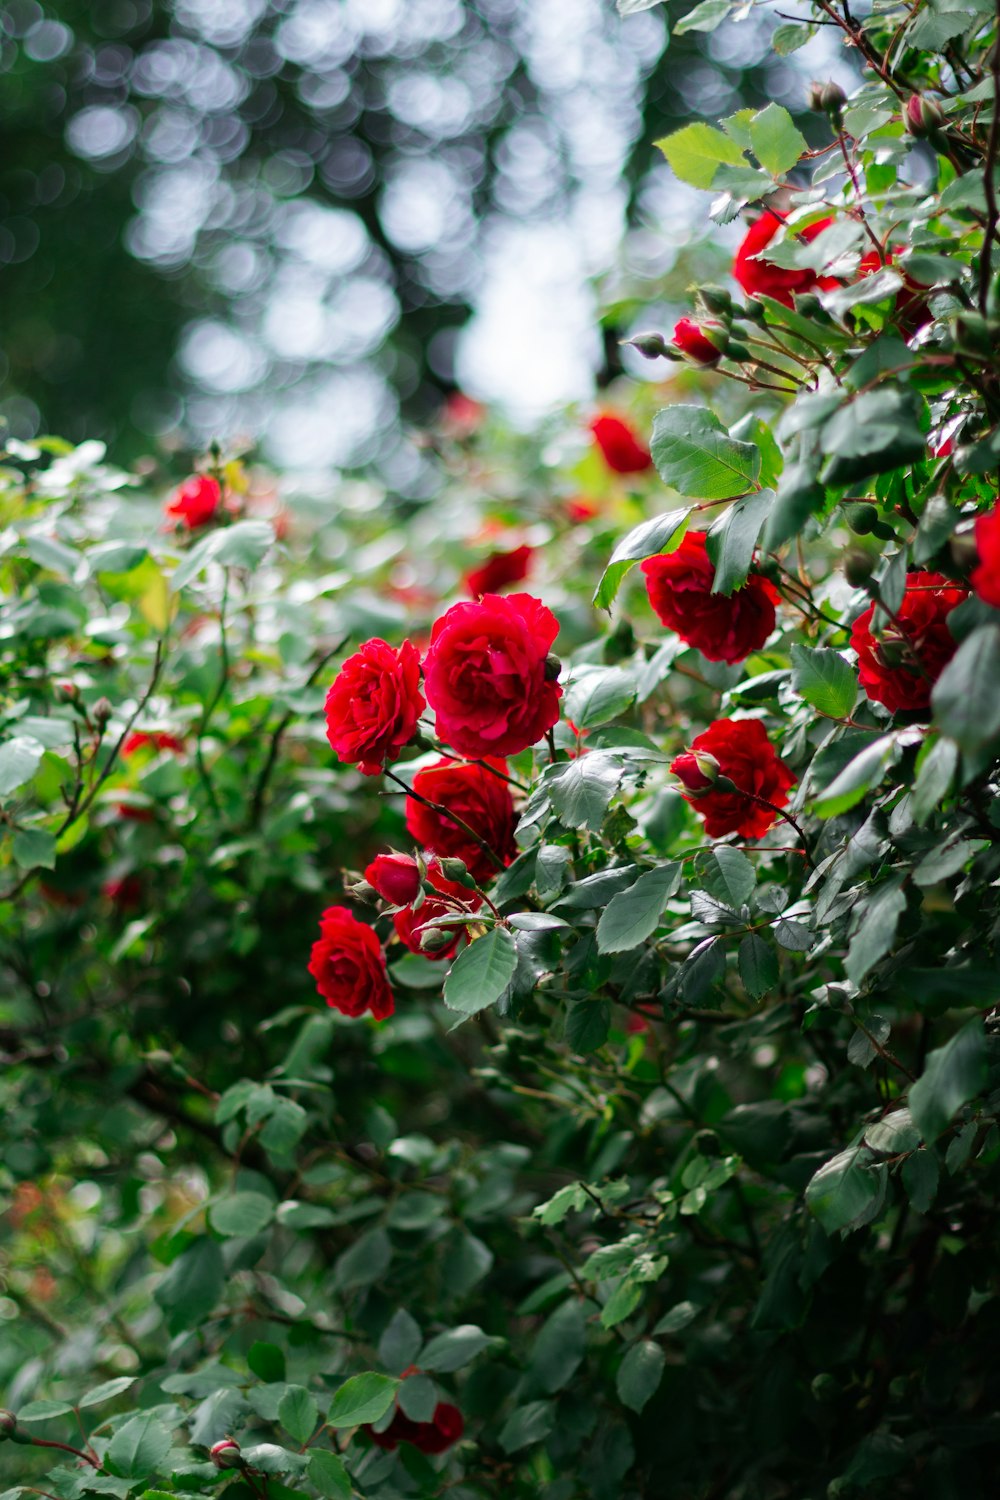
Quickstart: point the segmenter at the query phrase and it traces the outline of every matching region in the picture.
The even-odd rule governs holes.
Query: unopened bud
[[[469,889],[475,889],[476,883],[470,874],[465,863],[462,859],[452,856],[441,857],[438,863],[439,869],[444,877],[448,880]]]
[[[851,548],[844,554],[842,566],[845,578],[852,587],[859,588],[863,587],[870,579],[875,566],[875,559],[867,552],[860,548]]]
[[[879,520],[878,513],[875,507],[867,503],[852,503],[844,506],[844,513],[849,525],[854,532],[860,535],[867,535],[873,532]]]
[[[551,653],[546,656],[544,663],[544,677],[545,681],[552,682],[557,681],[560,675],[562,668],[562,663],[558,657]]]
[[[212,1446],[210,1450],[210,1458],[213,1464],[220,1470],[231,1469],[242,1467],[241,1448],[234,1438],[227,1436]]]
[[[683,753],[672,762],[670,768],[688,792],[696,796],[704,794],[718,781],[720,769],[719,763],[715,757],[706,751],[691,750]]]
[[[718,317],[727,318],[731,316],[733,311],[733,300],[731,294],[724,288],[714,285],[706,285],[697,288],[695,294],[697,305],[708,313]]]
[[[946,116],[941,106],[934,100],[921,94],[913,94],[906,102],[903,112],[904,126],[908,133],[919,139],[931,137],[946,124]]]
[[[829,81],[824,83],[814,82],[810,85],[808,96],[809,108],[818,113],[825,113],[837,129],[841,126],[843,108],[847,101],[846,94],[839,84]]]
[[[683,317],[677,322],[673,331],[673,339],[677,350],[686,358],[696,364],[704,366],[713,366],[727,353],[730,340],[728,327],[724,323],[713,319],[700,322],[689,317]]]
[[[14,1413],[6,1409],[0,1409],[0,1441],[4,1441],[13,1437],[17,1430],[17,1419]]]
[[[745,306],[740,313],[739,316],[757,324],[763,325],[766,321],[766,310],[761,302],[754,297],[749,297]]]
[[[58,702],[71,703],[77,703],[80,695],[79,689],[73,682],[61,681],[54,684],[54,696]]]
[[[669,347],[663,335],[656,332],[647,332],[635,335],[633,338],[623,341],[624,346],[634,348],[647,359],[654,359],[662,357],[672,359],[677,358]]]
[[[96,726],[102,730],[111,718],[113,713],[112,705],[107,697],[101,696],[94,704],[91,710],[91,716]]]
[[[726,353],[726,357],[732,361],[739,363],[749,360],[754,357],[748,347],[734,340],[730,340],[727,346]]]
[[[963,570],[970,569],[975,566],[979,560],[979,556],[974,535],[970,530],[960,534],[953,534],[949,540],[949,549],[952,557],[957,567]]]
[[[378,894],[373,886],[362,879],[352,883],[345,883],[345,893],[360,901],[368,903],[372,902],[376,899]]]
[[[436,928],[432,927],[424,931],[420,938],[420,947],[423,952],[430,954],[440,952],[452,944],[455,940],[455,933],[444,928]]]

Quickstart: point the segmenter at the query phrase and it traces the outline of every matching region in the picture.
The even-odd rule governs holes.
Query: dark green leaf
[[[350,1478],[341,1458],[328,1449],[315,1447],[310,1450],[306,1472],[309,1482],[328,1500],[350,1500],[353,1491]]]
[[[614,896],[602,914],[597,927],[596,937],[599,950],[606,953],[626,952],[639,946],[655,931],[667,902],[679,887],[682,868],[677,864],[667,863],[646,872],[628,889]]]
[[[634,528],[616,545],[593,598],[593,603],[599,608],[610,610],[625,577],[637,561],[674,550],[680,545],[689,516],[689,508],[684,508],[644,521]]]
[[[345,1428],[377,1422],[392,1405],[400,1383],[398,1379],[375,1372],[368,1372],[348,1378],[339,1388],[334,1396],[329,1409],[328,1422],[333,1428]]]
[[[760,934],[750,933],[742,939],[738,953],[738,963],[741,980],[748,994],[754,999],[760,999],[777,985],[779,976],[778,960],[775,950]]]
[[[1000,677],[1000,625],[988,624],[979,627],[966,637],[937,680],[932,691],[932,708],[942,731],[967,752],[974,752],[987,745],[1000,734],[1000,693],[996,690]]]
[[[449,971],[444,984],[444,1002],[447,1007],[464,1015],[471,1015],[495,1003],[505,991],[513,976],[517,965],[517,952],[512,934],[504,928],[497,926],[461,951]]]
[[[837,651],[825,648],[812,649],[797,644],[792,646],[793,682],[796,690],[809,704],[830,717],[842,719],[850,716],[858,691],[857,669]]]
[[[475,1325],[461,1325],[440,1334],[428,1341],[420,1356],[421,1369],[437,1373],[450,1373],[463,1367],[495,1341]]]
[[[665,1354],[663,1349],[650,1339],[644,1339],[632,1345],[627,1351],[618,1371],[616,1382],[617,1391],[622,1403],[637,1413],[642,1411],[659,1386],[665,1365]]]
[[[928,1055],[923,1073],[910,1088],[909,1104],[913,1119],[924,1140],[929,1144],[936,1140],[951,1122],[957,1111],[983,1091],[987,1081],[987,1064],[985,1040],[982,1022],[978,1017],[969,1022],[941,1048],[934,1050]]]
[[[681,494],[692,498],[719,500],[743,495],[754,485],[761,467],[760,453],[755,445],[731,438],[720,420],[708,408],[693,406],[675,406],[659,411],[654,419],[651,452],[661,478]]]
[[[141,1478],[156,1471],[170,1450],[172,1439],[169,1431],[152,1413],[142,1412],[131,1418],[114,1433],[107,1450],[107,1460],[117,1474],[129,1478]]]
[[[278,1418],[281,1424],[297,1444],[304,1446],[315,1432],[319,1417],[319,1411],[316,1401],[309,1391],[299,1385],[289,1385],[281,1398],[278,1408]]]
[[[712,592],[728,595],[741,588],[746,582],[759,536],[775,500],[774,491],[764,488],[735,501],[712,526],[708,534],[707,549],[715,568]]]

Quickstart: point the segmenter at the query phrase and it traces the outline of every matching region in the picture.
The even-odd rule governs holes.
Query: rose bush
[[[570,412],[537,443],[453,404],[426,441],[428,498],[399,497],[344,475],[328,491],[228,458],[207,520],[163,528],[177,477],[122,474],[95,444],[9,444],[2,471],[0,786],[3,1263],[0,1458],[11,1487],[66,1499],[228,1495],[237,1500],[542,1497],[548,1500],[800,1500],[800,1496],[986,1500],[995,1485],[998,1113],[1000,624],[995,588],[999,377],[994,21],[983,9],[849,11],[832,3],[772,34],[785,54],[819,22],[840,29],[862,74],[850,92],[823,84],[798,124],[780,104],[687,125],[660,143],[668,164],[730,236],[694,258],[728,283],[669,276],[654,294],[711,336],[719,359],[653,331],[634,340],[659,384],[612,383],[600,413]],[[485,537],[531,537],[531,591],[464,598]],[[709,32],[726,11],[714,4],[683,19]]]

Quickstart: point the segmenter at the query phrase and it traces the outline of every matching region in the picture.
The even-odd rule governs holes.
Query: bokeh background
[[[457,389],[496,405],[523,427],[565,402],[587,402],[623,369],[619,339],[676,311],[690,280],[722,272],[736,226],[712,226],[705,197],[675,182],[652,141],[693,117],[715,118],[774,98],[801,115],[810,76],[850,78],[850,59],[808,28],[715,0],[732,18],[712,35],[676,26],[687,9],[607,0],[59,0],[12,0],[0,6],[4,149],[0,169],[2,324],[0,415],[18,438],[44,431],[106,440],[117,460],[243,439],[284,469],[374,468],[397,493],[417,495],[429,481],[411,428]],[[664,370],[625,350],[624,371],[640,379],[661,378]],[[788,55],[769,53],[768,34],[783,25]]]

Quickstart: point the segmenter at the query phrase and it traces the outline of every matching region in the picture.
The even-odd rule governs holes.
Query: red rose
[[[904,284],[896,294],[894,310],[899,319],[912,330],[923,326],[932,320],[925,298],[921,294],[927,290],[926,285],[916,281],[900,269]],[[884,252],[882,260],[873,249],[862,257],[859,263],[857,280],[871,275],[893,264],[895,252],[891,249]]]
[[[492,552],[480,567],[469,572],[464,579],[464,585],[468,593],[474,599],[525,579],[530,573],[535,549],[528,545],[523,545],[513,550]]]
[[[868,697],[885,705],[892,712],[929,710],[932,686],[958,647],[946,623],[951,610],[967,597],[967,592],[938,573],[916,572],[907,575],[906,590],[895,621],[886,620],[877,637],[870,631],[875,605],[870,605],[854,622],[850,644],[858,656],[860,683]]]
[[[582,524],[596,517],[600,512],[600,506],[597,501],[585,496],[578,496],[565,501],[565,507],[566,515],[569,520],[577,524]]]
[[[406,803],[406,824],[408,832],[421,847],[442,857],[453,856],[463,860],[474,879],[481,884],[497,872],[498,865],[463,827],[448,817],[449,813],[458,818],[494,852],[502,865],[509,864],[517,851],[513,836],[516,819],[509,784],[483,766],[441,760],[416,773],[413,783],[414,791],[443,810],[438,813],[410,796]],[[506,773],[506,763],[501,760],[490,761],[496,769]]]
[[[765,210],[751,225],[737,252],[732,269],[734,278],[748,295],[766,295],[790,308],[793,304],[793,293],[807,293],[819,288],[835,287],[840,284],[836,278],[820,278],[810,269],[791,269],[778,266],[764,259],[757,258],[779,231],[783,221],[770,210]],[[797,233],[803,239],[810,242],[834,221],[827,217],[810,225]]]
[[[457,603],[433,624],[424,670],[426,697],[435,712],[438,733],[463,755],[473,757],[515,754],[537,742],[558,719],[561,688],[549,678],[546,658],[560,628],[554,614],[528,593],[503,597],[487,594],[477,603]]]
[[[120,911],[135,910],[142,902],[142,884],[138,877],[133,874],[105,882],[102,887],[102,894]]]
[[[116,803],[116,811],[118,816],[126,820],[141,823],[152,823],[155,819],[155,813],[153,809],[144,803],[124,801]]]
[[[759,839],[770,829],[778,814],[753,799],[760,798],[776,807],[784,807],[788,801],[787,791],[797,780],[776,754],[759,720],[720,719],[692,741],[691,749],[675,759],[670,768],[689,790],[685,797],[704,820],[705,832],[714,839],[734,832],[748,839]],[[698,752],[713,758],[718,765],[718,778],[732,783],[734,790],[728,790],[718,784],[707,760],[698,765]]]
[[[385,961],[379,940],[374,930],[358,920],[346,907],[332,906],[324,912],[320,921],[320,939],[313,945],[308,971],[316,981],[317,990],[330,1007],[348,1016],[357,1017],[370,1010],[376,1019],[383,1020],[394,1012],[394,1000],[388,984]]]
[[[420,889],[420,876],[416,860],[411,856],[399,853],[381,854],[365,869],[364,878],[375,890],[380,897],[394,906],[404,906],[415,899]]]
[[[177,519],[181,524],[192,530],[207,525],[215,516],[221,500],[221,487],[215,478],[204,475],[195,475],[184,482],[174,493],[170,502],[165,508],[166,514]]]
[[[642,564],[651,606],[664,625],[677,633],[686,644],[696,647],[707,659],[735,664],[762,647],[775,625],[775,605],[780,595],[761,574],[750,573],[745,585],[729,596],[711,592],[716,569],[708,557],[705,533],[688,532],[674,553],[647,558]]]
[[[720,324],[699,324],[696,320],[689,317],[683,317],[676,324],[673,331],[673,342],[682,353],[697,363],[704,365],[715,365],[723,354],[706,333],[706,328],[711,331],[720,330],[726,336]]]
[[[420,675],[419,653],[411,642],[405,640],[398,651],[377,637],[363,644],[359,651],[345,661],[327,694],[325,708],[328,742],[343,763],[357,763],[364,775],[375,775],[413,738],[425,701],[419,689]]]
[[[407,907],[393,914],[393,923],[398,937],[409,950],[435,960],[453,957],[460,944],[467,939],[467,928],[465,924],[457,923],[442,927],[429,925],[438,919],[451,915],[461,914],[452,903],[432,897],[426,897],[417,908]],[[428,953],[420,944],[425,932],[438,932],[450,935],[453,940],[446,946]],[[481,899],[472,891],[462,890],[460,900],[474,911],[481,903]],[[433,876],[429,870],[429,878],[433,880]]]
[[[434,1455],[442,1453],[459,1441],[464,1431],[464,1420],[460,1411],[450,1403],[438,1403],[430,1422],[417,1422],[410,1418],[397,1406],[391,1422],[383,1432],[377,1432],[369,1425],[366,1430],[376,1445],[387,1451],[394,1451],[401,1442],[410,1443],[426,1455]]]
[[[163,732],[146,733],[140,730],[129,735],[123,745],[121,754],[126,757],[130,756],[140,750],[150,746],[159,751],[171,751],[175,753],[183,753],[185,745],[183,740],[169,733]]]
[[[603,413],[591,421],[590,430],[607,466],[615,472],[624,475],[644,472],[652,467],[652,459],[648,450],[641,442],[629,424],[619,417],[611,413]]]
[[[1000,505],[990,513],[977,517],[975,524],[975,540],[979,559],[977,567],[971,572],[971,582],[976,593],[987,604],[1000,608]]]
[[[470,435],[480,427],[486,415],[486,406],[456,390],[449,396],[443,405],[442,414],[443,423],[450,435],[457,437],[465,437]]]

